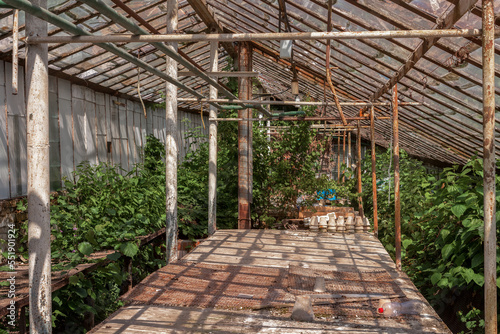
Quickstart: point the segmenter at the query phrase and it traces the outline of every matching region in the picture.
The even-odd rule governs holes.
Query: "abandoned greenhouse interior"
[[[0,0],[0,333],[354,333],[497,333],[500,278],[499,216],[496,212],[500,138],[496,113],[500,111],[500,0]]]

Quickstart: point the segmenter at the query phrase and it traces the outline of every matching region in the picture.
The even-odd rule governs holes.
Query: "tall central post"
[[[399,160],[399,138],[398,115],[398,99],[397,84],[395,84],[393,88],[392,95],[393,121],[393,137],[394,145],[393,143],[394,175],[394,182],[395,204],[395,238],[396,260],[396,267],[399,271],[402,269],[401,258],[401,228],[400,213],[401,209],[400,194],[400,183]]]
[[[238,122],[238,229],[251,229],[250,211],[251,189],[251,176],[250,178],[251,168],[250,164],[251,162],[250,156],[251,144],[251,134],[252,130],[250,121],[243,120]],[[238,59],[239,71],[251,71],[252,63],[251,48],[248,42],[241,42],[239,49],[239,57]],[[239,99],[247,100],[251,100],[252,91],[251,78],[239,77]],[[251,117],[251,109],[246,109],[238,110],[238,118],[247,119]]]
[[[177,87],[170,83],[166,83],[166,180],[166,260],[167,264],[177,260],[177,164],[178,151],[177,128]],[[176,32],[178,25],[178,4],[177,0],[167,1],[167,33],[172,33]],[[165,74],[177,80],[177,62],[173,59],[167,56]],[[166,44],[177,51],[178,47],[178,42],[171,42]]]
[[[338,132],[337,141],[337,179],[340,183],[340,167],[341,163],[340,150],[340,131]]]
[[[342,163],[345,164],[346,162],[346,130],[344,130],[343,133],[343,146]],[[342,182],[345,183],[345,175],[343,172],[343,175]]]
[[[370,129],[371,151],[371,157],[372,177],[373,207],[373,211],[374,233],[375,237],[378,237],[378,219],[377,196],[377,189],[376,166],[376,145],[375,140],[374,117],[374,108],[372,105],[370,113]]]
[[[50,196],[49,129],[49,102],[48,79],[48,44],[29,45],[26,59],[27,65],[26,75],[27,91],[27,136],[28,202],[28,238],[29,260],[29,292],[30,332],[37,334],[47,334],[52,333],[51,318],[52,314],[51,281],[51,253],[50,240],[51,236],[50,219]],[[32,15],[26,15],[26,37],[40,37],[47,36],[48,23]],[[35,0],[31,2],[43,8],[47,8],[47,0]]]
[[[358,119],[357,124],[357,168],[356,166],[357,174],[357,189],[359,194],[363,193],[362,192],[362,185],[361,158],[361,129],[360,122]],[[364,217],[364,214],[362,197],[361,194],[358,198],[359,204],[358,202],[359,208],[358,208],[360,216]]]
[[[496,225],[496,165],[495,142],[495,40],[494,31],[495,25],[494,0],[483,0],[482,5],[482,20],[483,32],[482,39],[483,79],[483,156],[484,160],[483,169],[484,201],[484,292],[485,299],[484,301],[485,313],[485,333],[490,334],[497,333],[497,280],[496,275],[497,269],[496,256],[497,252]]]

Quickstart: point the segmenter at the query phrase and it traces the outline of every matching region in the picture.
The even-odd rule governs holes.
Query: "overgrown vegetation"
[[[316,131],[310,129],[311,122],[285,122],[289,128],[278,133],[279,139],[268,140],[267,130],[255,122],[253,126],[253,190],[252,219],[254,226],[269,227],[278,219],[296,214],[297,197],[302,196],[307,199],[301,205],[311,205],[316,199],[316,191],[321,190],[338,188],[335,182],[324,176],[318,178],[319,167],[318,158],[324,148],[325,141],[320,141]],[[184,220],[180,232],[187,236],[199,236],[206,233],[207,220],[208,182],[208,142],[197,128],[189,133],[188,138],[192,139],[191,148],[188,152],[178,172],[179,219]],[[236,228],[238,209],[237,203],[238,193],[237,183],[238,177],[238,130],[236,122],[220,122],[218,126],[217,181],[217,228]],[[236,113],[231,111],[221,112],[220,117],[237,117]]]
[[[85,333],[85,320],[92,312],[98,321],[103,320],[121,305],[118,298],[127,274],[123,267],[124,255],[133,259],[132,274],[135,282],[142,280],[146,275],[164,265],[164,255],[165,249],[154,245],[146,245],[139,249],[137,237],[155,232],[165,226],[165,197],[164,146],[154,137],[148,135],[144,156],[144,164],[139,164],[127,173],[118,166],[105,164],[93,166],[85,162],[79,165],[72,180],[64,180],[65,189],[51,199],[52,271],[67,271],[81,263],[91,261],[88,257],[92,253],[104,250],[117,250],[106,257],[112,262],[85,276],[81,273],[70,277],[68,286],[53,293],[53,325],[55,333]],[[23,223],[21,229],[18,253],[28,259],[26,244],[27,238],[27,223]],[[18,203],[18,209],[22,211],[27,210],[26,201]]]
[[[483,257],[484,228],[483,221],[483,172],[482,159],[473,158],[463,167],[457,166],[446,168],[438,175],[429,174],[421,162],[411,158],[401,150],[400,166],[401,190],[402,262],[403,268],[426,298],[443,317],[450,320],[449,325],[464,323],[451,327],[455,331],[465,330],[466,333],[483,333],[484,323],[482,319],[484,274]],[[377,154],[377,177],[379,181],[378,195],[379,237],[390,254],[394,256],[394,206],[393,173],[388,174],[390,151]],[[367,215],[372,215],[371,198],[371,163],[367,157],[363,163],[363,196]],[[497,234],[499,236],[500,217],[497,213]],[[500,189],[500,177],[496,176],[497,189]],[[500,264],[500,251],[497,251],[497,264]],[[500,277],[496,283],[500,288]],[[499,195],[496,203],[500,202]]]
[[[165,147],[155,138],[148,135],[143,162],[127,173],[117,166],[102,164],[94,167],[85,162],[79,166],[72,180],[65,180],[65,190],[53,198],[51,203],[52,251],[54,270],[67,270],[84,261],[93,252],[112,249],[117,252],[107,257],[113,261],[85,277],[81,274],[71,277],[69,285],[53,294],[53,322],[57,333],[82,333],[85,314],[94,313],[98,322],[122,304],[118,298],[126,276],[123,267],[124,255],[133,258],[133,275],[136,282],[152,271],[162,266],[165,249],[154,245],[139,248],[136,237],[154,232],[165,226]],[[440,314],[454,322],[464,324],[451,329],[468,333],[481,333],[484,326],[481,313],[483,296],[483,212],[482,159],[473,159],[464,166],[444,169],[440,175],[429,174],[423,164],[400,151],[402,247],[403,269]],[[319,136],[310,126],[312,122],[287,122],[273,121],[273,125],[288,126],[271,139],[258,122],[253,122],[253,189],[252,222],[255,227],[272,227],[281,219],[296,214],[297,198],[303,199],[302,206],[316,202],[317,191],[335,189],[337,197],[344,198],[356,207],[357,194],[352,170],[343,166],[346,183],[338,183],[325,176],[319,177],[319,158],[329,146],[331,138]],[[178,171],[179,237],[192,239],[204,237],[207,232],[208,170],[208,141],[197,128],[187,133],[187,139],[191,144]],[[236,228],[238,209],[238,131],[236,122],[218,122],[217,185],[217,224],[219,228]],[[391,153],[387,151],[377,153],[379,237],[390,254],[394,257],[394,209],[393,172],[390,166]],[[363,198],[366,215],[372,215],[371,162],[368,153],[362,164]],[[220,113],[219,117],[235,117],[238,113],[228,110]],[[237,86],[237,81],[231,77],[227,84],[234,90]],[[20,247],[20,254],[27,259],[26,248]],[[500,214],[497,213],[497,235],[500,227]],[[232,64],[230,60],[224,70],[232,70]],[[20,203],[19,210],[26,210],[25,204]],[[26,230],[22,242],[26,243]],[[496,260],[500,264],[500,251]],[[314,114],[311,109],[305,113]]]

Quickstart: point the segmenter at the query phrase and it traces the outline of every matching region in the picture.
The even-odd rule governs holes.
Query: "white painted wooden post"
[[[49,101],[48,78],[48,44],[30,45],[27,51],[27,67],[26,74],[27,94],[27,136],[28,178],[28,219],[29,277],[29,292],[30,332],[38,334],[52,333],[51,318],[52,314],[51,281],[51,260],[50,239],[51,235],[50,222],[50,175],[49,152]],[[26,15],[26,36],[30,37],[41,36],[47,36],[48,23],[31,15]],[[32,3],[43,8],[47,8],[47,0],[33,0]]]
[[[217,121],[210,121],[209,130],[209,187],[208,192],[209,196],[208,201],[208,234],[211,235],[217,230],[216,221],[217,191]],[[218,42],[211,42],[209,72],[218,72]],[[210,105],[209,114],[209,119],[213,119],[217,118],[217,110],[214,106]],[[217,88],[210,86],[209,98],[213,99],[217,98]],[[214,80],[218,80],[217,79],[214,75]]]
[[[166,262],[169,263],[177,260],[177,232],[178,228],[177,219],[177,173],[178,151],[178,138],[177,133],[178,129],[177,120],[177,86],[167,82],[166,87],[166,187]],[[177,0],[167,1],[167,33],[173,33],[177,30],[178,22],[178,4]],[[171,58],[166,57],[166,69],[165,74],[177,80],[177,62]],[[177,51],[178,47],[178,42],[166,43]]]

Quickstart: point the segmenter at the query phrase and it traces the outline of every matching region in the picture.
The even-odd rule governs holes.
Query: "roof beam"
[[[205,24],[208,28],[218,33],[224,33],[224,27],[220,23],[208,6],[206,0],[187,0],[187,1],[200,18]],[[222,46],[226,51],[233,59],[237,59],[237,53],[232,43],[233,42],[221,42]]]
[[[479,17],[480,19],[482,16],[482,7],[478,6],[475,6],[471,11],[471,13]],[[494,19],[495,25],[500,26],[500,14],[497,14]],[[455,5],[461,1],[459,0],[447,0],[447,2],[449,2]]]

